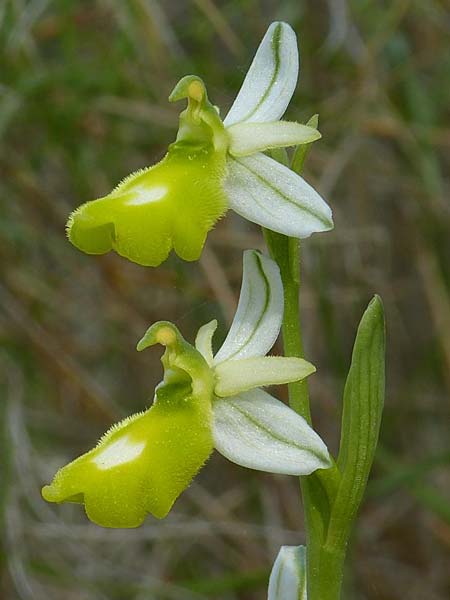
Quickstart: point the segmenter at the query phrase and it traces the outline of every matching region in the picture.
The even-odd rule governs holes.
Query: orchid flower
[[[282,546],[274,563],[269,580],[268,595],[268,600],[307,600],[306,569],[306,548],[303,546]]]
[[[164,378],[155,391],[154,403],[150,408],[115,425],[103,436],[96,447],[59,470],[51,484],[44,487],[42,492],[45,499],[52,502],[83,502],[88,517],[94,522],[105,527],[138,527],[149,512],[161,519],[167,515],[176,499],[204,464],[215,448],[228,459],[244,467],[276,473],[303,475],[330,467],[330,458],[325,444],[301,416],[263,390],[264,386],[301,380],[315,371],[314,367],[303,359],[286,357],[266,356],[279,334],[283,312],[283,289],[279,271],[275,262],[255,251],[245,251],[243,281],[236,315],[224,343],[214,356],[212,349],[212,338],[218,322],[213,321],[201,327],[197,334],[194,347],[184,340],[177,328],[169,322],[158,322],[151,326],[137,345],[138,351],[159,343],[166,348],[162,359]]]
[[[169,97],[169,101],[188,100],[188,107],[180,115],[178,135],[165,156],[158,164],[132,174],[126,178],[107,196],[84,204],[70,215],[67,226],[68,239],[81,250],[89,254],[102,254],[111,250],[141,265],[156,266],[165,260],[172,249],[184,260],[191,261],[199,258],[208,233],[229,208],[248,220],[280,233],[297,238],[305,238],[316,232],[327,231],[333,227],[331,210],[322,198],[303,178],[266,155],[264,151],[312,142],[321,136],[316,128],[281,120],[297,85],[299,59],[295,33],[287,23],[275,22],[269,28],[262,41],[234,103],[222,122],[218,109],[209,101],[204,83],[198,76],[187,76],[181,79]]]

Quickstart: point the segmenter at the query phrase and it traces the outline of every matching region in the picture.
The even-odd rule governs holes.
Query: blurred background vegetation
[[[206,80],[211,99],[226,110],[238,89],[255,50],[271,20],[289,20],[299,35],[302,59],[300,84],[287,116],[303,122],[318,111],[323,138],[307,157],[306,176],[328,199],[335,213],[336,230],[304,242],[302,304],[308,358],[319,367],[311,382],[314,420],[332,449],[336,450],[341,394],[358,319],[374,291],[384,298],[388,322],[388,386],[381,444],[349,557],[346,600],[444,600],[450,597],[450,297],[450,220],[448,178],[450,139],[450,4],[445,0],[201,0],[164,2],[160,0],[0,0],[0,427],[0,597],[8,600],[264,599],[269,570],[280,545],[305,541],[296,479],[244,470],[215,455],[164,522],[151,518],[138,530],[105,530],[88,522],[79,506],[49,506],[40,499],[40,488],[60,465],[86,450],[115,419],[148,405],[161,374],[158,349],[136,354],[135,344],[150,323],[161,318],[174,320],[189,340],[199,326],[215,316],[222,320],[218,343],[235,306],[241,275],[241,250],[263,245],[259,229],[231,214],[218,225],[199,264],[186,264],[173,257],[159,269],[141,268],[113,255],[94,258],[82,254],[67,242],[63,226],[70,211],[84,201],[104,195],[129,172],[157,161],[175,136],[179,106],[168,105],[167,97],[179,77],[194,72]]]

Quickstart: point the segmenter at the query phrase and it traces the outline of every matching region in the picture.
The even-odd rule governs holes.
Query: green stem
[[[304,508],[307,552],[307,586],[308,600],[339,600],[342,581],[345,556],[345,548],[332,548],[327,545],[327,535],[332,505],[336,494],[340,476],[337,466],[333,465],[330,469],[317,471],[309,476],[299,478]],[[278,233],[263,229],[264,236],[270,253],[279,266],[284,289],[284,316],[282,326],[283,343],[285,356],[304,358],[299,299],[301,282],[300,273],[300,243],[298,239],[290,238]],[[307,380],[288,384],[289,403],[294,410],[312,424]],[[299,174],[302,169],[308,148],[306,145],[298,147],[290,167]],[[272,157],[288,166],[287,153],[279,154]],[[317,118],[313,125],[317,127]]]
[[[300,241],[268,230],[264,230],[264,234],[270,253],[279,266],[284,290],[284,316],[282,326],[282,331],[285,356],[298,357],[304,358],[299,307],[300,273],[299,269],[300,253]],[[311,417],[309,405],[309,395],[307,382],[306,380],[289,384],[289,399],[291,407],[311,424]]]
[[[304,507],[307,548],[307,566],[308,600],[339,600],[345,554],[345,550],[328,547],[326,542],[329,517],[339,478],[338,468],[334,466],[330,469],[317,471],[312,475],[300,478],[300,483]],[[299,272],[300,248],[299,241],[268,230],[264,230],[265,239],[271,255],[280,268],[285,297],[285,305],[282,329],[285,356],[304,357],[299,306],[300,280]],[[311,424],[311,417],[307,381],[289,383],[289,405]]]

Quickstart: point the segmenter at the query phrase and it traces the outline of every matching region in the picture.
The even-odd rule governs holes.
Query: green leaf
[[[364,313],[359,326],[354,346],[351,365],[345,386],[340,449],[337,463],[342,476],[332,509],[326,544],[336,547],[345,544],[363,496],[373,461],[378,439],[384,400],[385,376],[385,327],[383,306],[380,298],[376,295]]]

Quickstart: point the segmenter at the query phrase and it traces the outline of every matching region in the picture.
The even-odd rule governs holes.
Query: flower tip
[[[198,76],[192,75],[186,75],[177,84],[169,96],[169,102],[175,102],[186,98],[190,98],[200,103],[206,98],[206,88],[204,82]]]
[[[322,138],[322,135],[320,131],[316,128],[309,127],[312,131],[311,132],[311,141],[317,141]]]
[[[279,32],[283,30],[288,31],[295,33],[291,25],[288,23],[284,21],[273,21],[269,26],[267,30],[266,35],[270,32],[270,34],[274,35],[275,34],[279,34]]]
[[[41,494],[44,500],[48,502],[57,502],[57,494],[56,494],[53,486],[51,485],[44,485],[41,490]]]
[[[90,254],[103,254],[113,249],[115,237],[115,225],[111,222],[101,223],[87,215],[83,205],[77,209],[70,215],[66,225],[66,233],[69,240],[75,247],[84,252]]]
[[[302,546],[295,547],[291,546],[282,546],[275,561],[270,575],[268,591],[268,600],[277,600],[281,598],[288,600],[292,599],[299,600],[306,600],[307,596],[306,573],[306,548]]]
[[[160,321],[151,325],[137,345],[137,351],[141,351],[156,344],[160,344],[164,346],[173,346],[177,341],[181,335],[172,323],[165,321]]]
[[[331,211],[330,209],[330,213],[328,222],[323,230],[324,232],[326,231],[330,231],[334,229],[334,223]]]
[[[306,363],[306,368],[308,375],[306,376],[308,376],[315,373],[317,370],[317,369],[313,364],[308,362],[309,361],[305,361]]]
[[[374,294],[374,295],[369,304],[369,307],[376,307],[383,311],[383,309],[384,311],[382,298],[378,294]]]
[[[301,240],[309,237],[315,233],[322,233],[334,230],[333,214],[329,205],[322,199],[321,213],[320,218],[316,221],[316,225],[313,230],[305,231],[305,235],[301,236]]]
[[[307,121],[306,125],[312,128],[317,129],[319,124],[319,115],[320,114],[316,113]]]
[[[382,323],[384,328],[384,318],[385,320],[384,311],[384,306],[381,297],[377,294],[375,294],[369,303],[364,313],[362,320],[366,321],[369,320],[374,320]]]
[[[54,480],[49,484],[42,487],[41,494],[45,501],[53,503],[72,502],[79,503],[83,503],[84,499],[83,493],[77,493],[70,489],[66,489],[61,483],[60,479],[56,476],[55,476]]]

